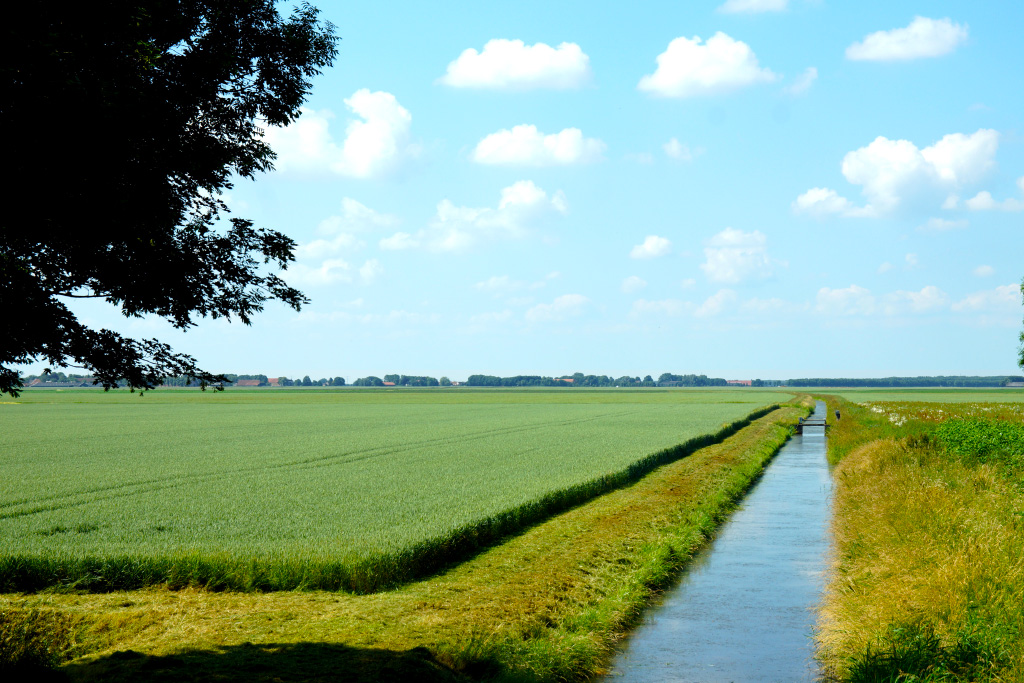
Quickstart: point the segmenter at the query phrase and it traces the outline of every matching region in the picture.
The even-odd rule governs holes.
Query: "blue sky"
[[[275,172],[238,184],[225,198],[235,214],[290,234],[300,245],[297,262],[284,276],[313,300],[300,314],[273,303],[251,325],[206,320],[184,335],[158,319],[126,320],[99,303],[75,305],[83,320],[139,337],[160,337],[213,371],[347,377],[394,372],[463,378],[472,373],[517,374],[694,372],[729,378],[946,374],[1013,374],[1021,322],[1022,222],[1024,215],[1024,49],[1018,35],[1024,9],[1019,3],[847,3],[800,0],[730,0],[726,2],[316,3],[343,39],[335,66],[317,79],[303,115],[293,127],[266,132],[279,156]]]

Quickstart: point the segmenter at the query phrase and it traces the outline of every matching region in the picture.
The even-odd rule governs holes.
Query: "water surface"
[[[780,451],[762,477],[720,531],[713,543],[698,555],[676,588],[670,589],[623,646],[607,682],[816,681],[819,672],[813,656],[814,609],[823,586],[831,482],[826,461],[824,428],[805,428],[805,434],[794,436]],[[825,417],[825,403],[818,401],[814,417]]]

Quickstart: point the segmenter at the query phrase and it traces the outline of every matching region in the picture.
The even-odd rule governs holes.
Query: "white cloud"
[[[772,276],[774,263],[766,251],[767,237],[758,230],[749,233],[731,228],[727,228],[709,240],[704,250],[705,262],[700,266],[710,281],[726,283],[738,283],[752,279],[763,279]]]
[[[888,316],[898,316],[910,314],[920,314],[946,308],[949,302],[948,296],[941,290],[934,286],[927,286],[918,291],[910,291],[898,290],[890,293],[881,298],[880,305],[881,313]]]
[[[816,310],[821,313],[844,316],[861,315],[869,315],[875,312],[875,299],[868,289],[855,285],[841,289],[833,289],[826,287],[819,289],[816,299]]]
[[[543,135],[534,125],[516,125],[510,130],[504,129],[483,138],[477,145],[472,154],[472,160],[484,164],[545,166],[589,163],[601,160],[607,145],[597,138],[584,138],[581,129],[567,128],[556,134]]]
[[[631,258],[638,259],[654,258],[668,254],[671,248],[671,242],[666,238],[654,235],[647,236],[642,244],[634,246],[630,253]]]
[[[966,41],[968,36],[968,29],[966,25],[955,24],[948,18],[938,20],[917,16],[907,27],[885,31],[880,31],[867,35],[861,42],[850,45],[846,50],[846,58],[853,60],[888,61],[903,60],[940,56],[951,52],[960,44]]]
[[[718,11],[724,13],[746,13],[750,14],[767,12],[782,11],[786,9],[788,4],[788,0],[726,0],[725,3],[718,7]]]
[[[478,282],[473,285],[474,288],[482,291],[491,293],[497,297],[508,295],[512,293],[527,290],[536,290],[545,287],[550,280],[557,276],[557,273],[553,273],[538,281],[530,282],[515,280],[506,275],[500,276],[493,276],[484,281]]]
[[[925,232],[940,232],[963,228],[967,227],[969,223],[966,219],[952,220],[932,217],[926,223],[918,227],[918,230]]]
[[[972,271],[975,276],[980,277],[990,277],[995,274],[995,269],[991,266],[987,265],[980,265]]]
[[[919,261],[918,256],[914,253],[907,253],[905,256],[905,260],[908,269],[917,267],[919,265]]]
[[[693,305],[687,302],[676,299],[653,300],[639,299],[633,302],[630,317],[634,318],[646,315],[678,316],[692,309]]]
[[[642,289],[647,286],[647,282],[638,276],[629,276],[622,281],[621,290],[626,293],[634,293]]]
[[[484,207],[480,208],[457,206],[446,198],[438,204],[436,214],[427,227],[414,233],[399,232],[379,242],[381,248],[394,250],[420,248],[436,252],[464,251],[484,243],[498,240],[524,238],[530,231],[531,227],[549,215],[566,213],[567,209],[564,195],[559,191],[549,198],[546,192],[528,180],[523,180],[503,189],[497,208]]]
[[[568,89],[581,87],[590,79],[591,73],[588,57],[577,44],[564,42],[554,48],[544,43],[529,45],[520,40],[494,39],[487,42],[481,53],[473,48],[465,49],[459,57],[448,65],[446,74],[438,79],[439,83],[453,87],[507,90],[552,89]]]
[[[1024,200],[1013,198],[1008,198],[1000,202],[995,200],[988,191],[981,191],[974,197],[966,201],[965,204],[969,209],[977,211],[986,210],[999,210],[1013,212],[1024,210]],[[1022,194],[1024,194],[1024,176],[1017,179],[1017,184]]]
[[[736,40],[719,31],[703,44],[700,37],[689,39],[682,37],[672,40],[666,50],[657,57],[657,68],[653,74],[643,76],[638,85],[639,90],[663,97],[684,97],[725,93],[750,85],[775,81],[778,77],[767,68],[761,68],[755,55],[746,43]]]
[[[742,303],[739,308],[740,313],[746,314],[763,315],[773,315],[790,314],[802,311],[806,309],[806,304],[802,305],[777,298],[762,299],[758,298],[753,298]]]
[[[300,262],[291,264],[288,269],[285,277],[289,284],[301,286],[323,286],[338,283],[351,283],[353,279],[351,267],[344,259],[338,258],[324,259],[318,266]]]
[[[307,243],[299,245],[294,251],[296,259],[300,261],[326,258],[343,251],[352,250],[362,247],[363,243],[348,233],[341,233],[332,239],[317,239]]]
[[[669,142],[665,143],[662,147],[665,154],[670,158],[682,161],[692,161],[701,150],[692,151],[688,145],[679,142],[677,138],[673,137]]]
[[[921,315],[949,309],[949,298],[947,294],[935,286],[926,286],[918,291],[897,290],[877,297],[865,288],[855,285],[841,289],[821,288],[817,294],[815,310],[823,314],[838,316],[871,316],[904,317],[910,315]]]
[[[941,206],[942,210],[951,210],[956,209],[959,203],[959,196],[955,194],[951,194],[946,197]]]
[[[827,215],[836,214],[848,216],[863,215],[863,213],[847,199],[839,195],[833,189],[819,187],[809,189],[798,197],[791,205],[795,213],[805,213],[819,217]]]
[[[807,68],[801,75],[796,78],[792,84],[783,89],[785,92],[791,95],[797,96],[805,94],[811,87],[817,78],[818,74],[817,68],[812,66]]]
[[[882,274],[886,273],[890,271],[894,268],[893,264],[889,262],[884,262],[878,267],[877,272],[878,274]]]
[[[1020,286],[1016,284],[1007,284],[993,289],[976,292],[953,304],[952,309],[957,312],[968,312],[1001,311],[1012,312],[1017,311],[1021,304],[1021,295]]]
[[[377,259],[369,259],[360,267],[359,272],[360,277],[363,284],[370,284],[385,271]]]
[[[812,188],[796,199],[793,205],[795,210],[818,214],[837,213],[848,216],[880,216],[909,203],[937,204],[939,195],[946,197],[944,206],[949,204],[949,190],[976,182],[993,166],[999,140],[999,132],[989,129],[981,129],[970,135],[958,133],[947,135],[931,146],[920,149],[909,140],[893,140],[880,136],[868,145],[846,154],[841,165],[843,175],[850,184],[860,185],[868,203],[863,207],[858,207],[828,188]]]
[[[264,139],[278,155],[275,166],[279,171],[320,172],[331,172],[355,178],[367,178],[380,176],[394,169],[404,159],[417,153],[419,148],[408,143],[412,116],[391,93],[361,89],[343,102],[356,117],[347,125],[343,142],[339,146],[330,130],[330,125],[335,116],[330,110],[315,111],[304,107],[298,119],[284,128],[273,127],[265,128]]]
[[[567,294],[555,298],[551,304],[539,304],[526,311],[525,316],[526,320],[530,323],[552,321],[560,321],[572,317],[580,315],[590,301],[587,297],[577,294]]]
[[[397,217],[389,214],[381,214],[353,199],[345,196],[341,201],[342,209],[341,215],[333,215],[320,222],[317,228],[318,234],[333,235],[341,233],[352,233],[393,227],[400,222]]]
[[[717,292],[706,299],[694,312],[694,316],[699,317],[711,317],[719,315],[731,307],[735,303],[737,296],[733,290],[727,289],[722,289]]]

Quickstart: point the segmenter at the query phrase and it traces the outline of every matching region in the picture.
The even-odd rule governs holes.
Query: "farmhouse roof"
[[[236,380],[236,386],[255,387],[260,386],[260,380],[246,379]]]

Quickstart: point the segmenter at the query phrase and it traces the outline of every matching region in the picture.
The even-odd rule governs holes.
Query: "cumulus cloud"
[[[404,159],[418,153],[418,147],[409,142],[412,115],[389,92],[360,89],[343,102],[356,117],[348,123],[343,141],[339,144],[331,131],[331,124],[336,115],[329,110],[315,111],[304,107],[298,119],[286,127],[269,127],[264,130],[264,139],[278,155],[274,167],[283,172],[328,172],[356,178],[368,178],[380,176],[394,169]]]
[[[694,316],[699,317],[711,317],[720,315],[735,304],[737,297],[736,293],[730,289],[722,289],[709,297],[699,306],[694,311]]]
[[[478,143],[472,154],[472,160],[482,164],[545,166],[587,163],[601,160],[606,144],[595,138],[584,138],[581,129],[567,128],[558,133],[545,135],[534,126],[524,124],[490,134]]]
[[[591,72],[589,58],[577,44],[564,42],[554,48],[544,43],[529,45],[520,40],[494,39],[487,42],[481,52],[473,48],[465,49],[459,57],[448,65],[446,74],[436,82],[453,87],[506,90],[554,89],[558,90],[578,88],[590,80]]]
[[[710,281],[734,284],[753,279],[763,279],[771,276],[775,263],[767,253],[767,237],[759,231],[745,232],[730,227],[725,229],[709,240],[704,250],[705,262],[700,266]]]
[[[539,304],[527,310],[524,318],[529,322],[534,323],[538,322],[559,321],[582,314],[586,306],[591,302],[588,298],[579,294],[566,294],[556,298],[549,304]]]
[[[726,0],[726,2],[718,7],[718,11],[724,13],[740,13],[753,14],[758,13],[782,11],[786,9],[788,4],[788,0]]]
[[[622,281],[621,290],[626,293],[634,293],[646,287],[648,282],[637,276],[629,276]]]
[[[382,267],[376,259],[367,260],[361,267],[355,269],[345,260],[341,258],[329,258],[317,263],[296,262],[288,268],[286,276],[290,284],[302,286],[324,286],[334,284],[352,284],[356,283],[368,285],[384,272]]]
[[[879,31],[868,35],[860,42],[853,43],[846,50],[846,58],[853,60],[889,61],[936,57],[952,52],[956,47],[967,40],[969,28],[965,25],[955,24],[948,18],[938,20],[917,16],[907,27],[884,31]]]
[[[718,32],[702,44],[700,36],[689,39],[682,37],[672,40],[666,51],[657,56],[657,68],[653,74],[643,76],[638,85],[639,90],[661,97],[685,97],[726,93],[751,85],[776,81],[778,76],[768,69],[760,67],[757,57],[746,43],[734,39],[722,32]]]
[[[918,291],[897,290],[880,296],[873,295],[868,289],[853,284],[849,287],[838,289],[823,287],[817,293],[815,311],[824,314],[838,316],[874,316],[901,317],[911,315],[921,315],[949,309],[949,296],[936,286],[926,286]]]
[[[381,248],[390,250],[413,249],[419,248],[437,252],[464,251],[485,243],[505,239],[516,239],[525,237],[533,226],[548,215],[566,213],[567,205],[561,190],[550,196],[530,180],[523,180],[503,189],[497,208],[484,207],[480,208],[457,206],[446,198],[438,204],[436,214],[427,227],[414,233],[399,232],[378,242]]]
[[[836,214],[847,216],[863,215],[863,211],[854,205],[847,199],[839,195],[832,189],[820,187],[810,189],[797,197],[791,206],[794,212],[808,214],[819,217],[827,215]]]
[[[918,227],[918,230],[925,232],[941,232],[968,227],[968,221],[963,219],[957,220],[952,220],[933,217],[927,220],[926,223]]]
[[[855,285],[846,288],[836,289],[825,287],[819,289],[816,298],[816,310],[820,313],[843,316],[862,315],[869,315],[875,312],[875,297],[865,288]]]
[[[493,276],[484,281],[478,282],[473,285],[475,289],[493,294],[496,297],[506,296],[513,293],[528,290],[536,290],[545,287],[549,281],[557,277],[558,273],[551,273],[542,280],[531,282],[515,280],[506,275],[500,276]]]
[[[693,160],[702,150],[701,149],[691,150],[689,146],[679,142],[677,138],[673,137],[669,142],[665,143],[662,148],[667,157],[677,160],[689,162]]]
[[[893,140],[880,136],[868,145],[845,154],[841,167],[844,177],[852,184],[860,186],[868,204],[859,208],[829,188],[813,188],[798,197],[792,206],[796,211],[821,215],[830,213],[843,215],[878,217],[909,203],[922,202],[937,204],[939,196],[946,196],[945,205],[949,202],[948,193],[953,189],[976,182],[993,166],[999,140],[999,132],[989,129],[981,129],[970,135],[959,133],[947,135],[932,145],[921,149],[908,140]]]
[[[793,83],[786,87],[784,91],[790,95],[797,96],[805,94],[811,87],[817,78],[818,74],[817,68],[812,66],[807,68],[802,74],[795,79]]]
[[[1016,284],[1007,284],[993,289],[976,292],[969,295],[952,305],[952,309],[957,312],[1016,312],[1021,304],[1021,297],[1020,286]]]
[[[666,238],[654,235],[650,235],[645,238],[643,243],[633,247],[630,254],[631,258],[638,259],[654,258],[668,254],[671,248],[671,242]]]
[[[333,215],[320,222],[317,228],[318,233],[326,235],[333,235],[343,233],[356,233],[393,227],[401,221],[394,215],[380,213],[349,197],[344,197],[341,201],[341,213]]]
[[[977,195],[970,199],[966,200],[965,205],[970,209],[975,211],[992,210],[999,210],[1013,212],[1024,210],[1024,200],[1013,198],[1008,198],[1002,201],[996,201],[989,191],[981,191]],[[1024,194],[1024,177],[1017,179],[1017,184],[1022,194]]]
[[[995,269],[991,266],[987,265],[981,265],[972,270],[974,276],[981,277],[990,277],[995,274]]]

